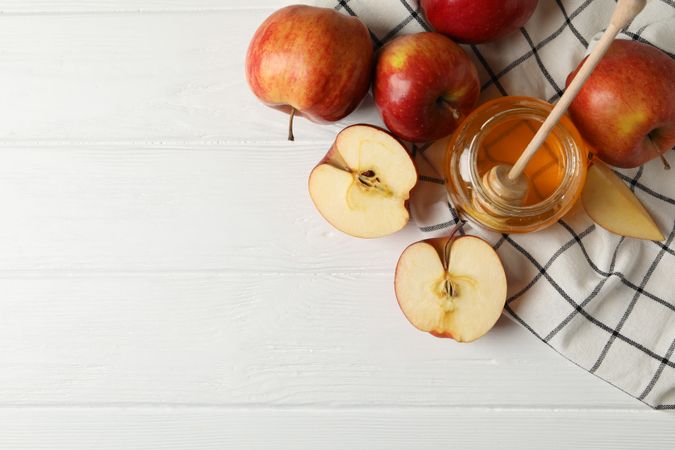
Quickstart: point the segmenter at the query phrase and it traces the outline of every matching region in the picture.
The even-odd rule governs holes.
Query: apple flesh
[[[412,325],[435,336],[452,338],[459,342],[470,342],[482,336],[492,328],[500,316],[505,304],[507,289],[506,277],[501,261],[492,247],[486,241],[474,236],[464,236],[454,239],[436,239],[417,242],[406,248],[398,262],[395,275],[395,292],[402,312]]]
[[[373,62],[373,45],[367,28],[358,18],[341,14],[330,8],[323,8],[301,5],[294,5],[280,9],[267,18],[256,31],[249,46],[246,58],[246,77],[252,91],[264,104],[291,114],[289,126],[289,140],[293,140],[292,125],[293,116],[297,113],[316,122],[332,122],[345,117],[357,107],[367,92],[370,84]]]
[[[609,164],[619,167],[632,168],[658,157],[675,145],[675,60],[655,47],[635,41],[615,40],[570,106],[569,113],[575,125],[600,159]],[[582,63],[567,77],[568,85]]]
[[[584,208],[593,221],[609,231],[622,236],[658,241],[664,240],[664,236],[647,211],[634,194],[610,168],[597,160],[588,170],[586,181],[582,194],[582,201]]]
[[[502,37],[522,27],[528,20],[536,8],[539,0],[421,0],[421,5],[427,19],[435,30],[446,35],[459,42],[474,44],[488,42]]]
[[[381,49],[376,66],[373,92],[376,104],[387,127],[398,137],[413,142],[430,142],[449,135],[474,107],[479,97],[480,87],[476,68],[472,61],[460,47],[449,39],[437,33],[427,32],[397,37]]]
[[[321,215],[338,230],[355,237],[370,238],[385,236],[403,228],[409,220],[409,215],[406,205],[410,191],[417,182],[417,173],[412,161],[404,146],[389,133],[376,127],[368,125],[353,125],[342,130],[337,136],[335,142],[322,161],[313,170],[310,175],[308,185],[311,198]]]

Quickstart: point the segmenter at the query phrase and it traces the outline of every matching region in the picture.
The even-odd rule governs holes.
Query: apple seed
[[[388,197],[393,195],[393,193],[387,186],[382,183],[380,179],[373,170],[368,170],[361,173],[356,177],[363,187],[364,185],[367,191],[371,189],[376,190]]]

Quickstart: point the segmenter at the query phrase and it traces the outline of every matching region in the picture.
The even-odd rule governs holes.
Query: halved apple
[[[417,175],[414,165],[404,146],[388,132],[370,125],[353,125],[344,129],[338,134],[334,143],[322,161],[312,171],[309,178],[309,192],[313,202],[322,216],[337,229],[352,236],[366,238],[381,237],[395,232],[403,228],[409,220],[409,215],[406,205],[410,190],[416,185]]]
[[[455,239],[451,238],[435,239],[417,242],[407,247],[399,258],[395,275],[395,290],[397,299],[404,315],[416,328],[438,337],[448,337],[460,342],[470,342],[482,336],[492,328],[500,316],[505,304],[507,289],[506,277],[500,258],[488,243],[476,236],[463,236]]]
[[[584,209],[594,222],[611,232],[623,236],[659,241],[663,240],[664,236],[647,211],[634,194],[618,176],[606,164],[596,160],[589,169],[584,187],[581,196]]]

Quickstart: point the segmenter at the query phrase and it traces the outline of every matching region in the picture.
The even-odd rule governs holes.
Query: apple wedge
[[[623,236],[656,241],[662,241],[664,236],[649,214],[634,194],[618,176],[605,164],[596,160],[588,171],[584,188],[581,195],[583,206],[587,213],[595,223],[613,233]]]
[[[404,146],[388,132],[370,125],[353,125],[344,129],[338,134],[334,143],[322,161],[312,171],[309,178],[309,192],[313,202],[322,216],[337,229],[352,236],[364,238],[373,238],[388,235],[401,229],[407,224],[409,217],[406,202],[417,180],[416,169]]]
[[[438,337],[448,337],[460,342],[470,342],[482,336],[492,328],[500,316],[505,304],[507,289],[506,276],[500,259],[492,247],[485,241],[475,236],[463,236],[458,238],[434,239],[415,243],[406,248],[399,259],[395,274],[395,291],[398,302],[403,313],[414,327]]]

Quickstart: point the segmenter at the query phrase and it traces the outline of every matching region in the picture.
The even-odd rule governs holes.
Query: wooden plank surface
[[[590,376],[536,340],[516,324],[504,317],[490,334],[474,344],[462,344],[421,333],[409,325],[397,307],[390,275],[222,273],[206,274],[28,276],[0,279],[2,325],[0,334],[0,405],[172,405],[176,404],[274,406],[282,405],[345,406],[442,406],[463,407],[519,405],[526,406],[641,408],[641,403],[616,393],[614,388]]]
[[[258,25],[271,13],[272,9],[166,14],[40,15],[0,16],[0,96],[3,100],[0,142],[101,142],[150,142],[164,144],[191,142],[278,142],[286,140],[287,116],[260,104],[247,87],[243,66],[248,43]],[[296,120],[296,138],[299,143],[314,141],[332,142],[337,132],[347,124],[365,121],[381,123],[369,96],[359,110],[340,122],[319,127],[303,119]]]
[[[544,449],[614,450],[643,448],[671,450],[675,437],[672,417],[642,411],[620,412],[609,410],[450,409],[438,408],[388,409],[257,409],[132,409],[11,409],[0,409],[0,423],[12,425],[0,432],[0,447],[15,449],[126,449],[274,449],[287,448],[296,450],[309,449],[428,450],[441,448],[480,449],[511,448],[539,450]]]
[[[154,0],[0,0],[0,13],[5,14],[48,14],[101,13],[176,12],[193,11],[238,10],[264,8],[271,8],[275,9],[284,5],[298,3],[292,0]]]
[[[41,270],[136,271],[226,270],[250,272],[338,272],[359,273],[365,271],[391,273],[403,248],[419,236],[413,226],[398,235],[376,240],[356,239],[337,232],[321,218],[312,205],[307,188],[307,178],[311,169],[327,150],[325,145],[294,143],[276,144],[237,144],[180,148],[129,146],[13,146],[0,149],[0,198],[5,218],[0,224],[2,247],[0,254],[0,272]]]
[[[0,234],[0,448],[278,448],[556,448],[637,448],[648,440],[651,448],[673,448],[673,415],[653,411],[562,358],[505,317],[488,336],[468,346],[433,338],[411,328],[398,309],[392,290],[392,269],[402,249],[421,235],[411,226],[394,236],[378,240],[359,240],[337,233],[318,216],[307,194],[306,177],[343,126],[357,122],[381,123],[369,97],[358,111],[339,123],[320,126],[298,119],[295,143],[285,142],[286,116],[260,105],[246,87],[242,66],[249,38],[260,22],[284,1],[266,0],[0,0]]]

